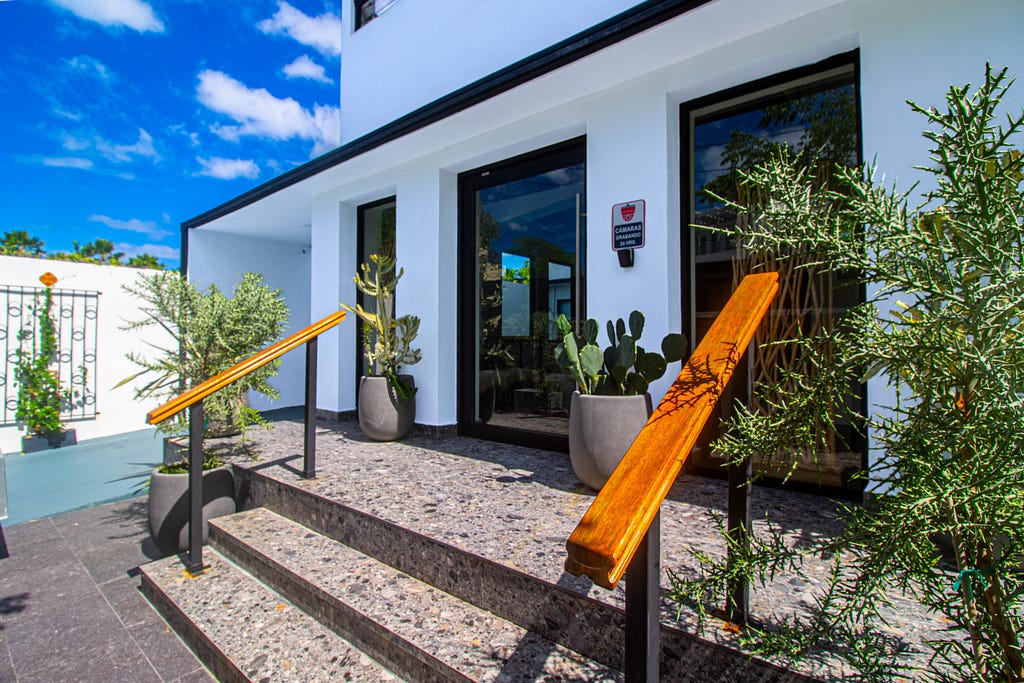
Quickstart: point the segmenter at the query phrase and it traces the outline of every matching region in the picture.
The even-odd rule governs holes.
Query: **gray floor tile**
[[[171,683],[212,683],[216,679],[204,668],[199,668],[180,678],[176,679]]]
[[[139,578],[126,576],[100,585],[99,589],[124,626],[128,628],[136,624],[159,617],[146,600],[139,589]]]
[[[80,683],[84,682],[135,683],[162,683],[162,680],[149,663],[134,644],[121,641],[113,641],[93,649],[83,655],[68,657],[49,657],[43,667],[23,672],[19,669],[17,683]]]
[[[161,618],[154,613],[152,618],[130,627],[129,633],[162,679],[166,681],[175,680],[196,670],[197,662],[193,654]]]

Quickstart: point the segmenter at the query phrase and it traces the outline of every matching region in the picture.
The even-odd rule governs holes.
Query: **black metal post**
[[[305,388],[304,450],[303,475],[307,479],[315,478],[316,442],[316,414],[317,372],[317,337],[314,337],[306,343]]]
[[[741,463],[728,466],[728,510],[727,531],[731,539],[741,539],[743,543],[748,543],[751,526],[750,482],[752,475],[752,462],[750,458]],[[726,618],[731,622],[740,625],[745,625],[749,617],[749,607],[750,589],[749,582],[743,578],[731,580],[727,588]],[[731,549],[726,562],[730,564],[734,561]]]
[[[203,445],[204,411],[203,401],[199,401],[189,408],[189,535],[188,572],[194,575],[201,574],[203,570],[202,554],[203,534]]]
[[[660,639],[660,511],[655,517],[625,573],[625,606],[626,618],[625,641],[625,683],[656,683],[659,679]]]

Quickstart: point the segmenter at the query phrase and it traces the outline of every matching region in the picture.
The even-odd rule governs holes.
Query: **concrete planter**
[[[164,553],[171,554],[188,549],[189,515],[188,474],[162,474],[157,469],[153,469],[149,493],[148,518],[150,534],[157,548]],[[233,473],[228,465],[203,472],[203,544],[208,540],[208,519],[233,514],[236,510]]]
[[[590,488],[600,491],[652,413],[652,402],[649,394],[638,396],[610,396],[582,395],[577,391],[572,394],[569,425],[569,444],[571,465],[578,478]]]
[[[411,431],[415,420],[415,395],[407,399],[399,396],[387,377],[363,376],[360,382],[358,405],[358,417],[361,430],[370,438],[377,441],[392,441],[401,439]],[[413,377],[409,375],[400,375],[399,379],[407,386],[415,388]]]
[[[77,445],[77,434],[75,429],[70,429],[51,436],[26,436],[21,439],[22,453],[30,453],[67,446]]]

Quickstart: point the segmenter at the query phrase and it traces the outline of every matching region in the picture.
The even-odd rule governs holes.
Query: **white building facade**
[[[700,190],[724,169],[725,151],[734,131],[780,140],[799,138],[814,123],[786,120],[778,111],[800,101],[823,113],[840,101],[847,156],[875,161],[888,180],[908,188],[928,154],[921,119],[904,100],[941,108],[948,85],[980,82],[987,62],[1019,74],[1024,68],[1018,33],[1024,22],[1024,4],[1016,0],[772,0],[566,0],[562,2],[483,0],[399,0],[357,28],[357,7],[346,6],[341,80],[342,146],[182,225],[188,276],[200,284],[228,285],[249,269],[261,272],[271,286],[284,289],[296,330],[357,299],[352,277],[364,256],[390,242],[405,273],[397,291],[397,312],[419,315],[422,362],[409,368],[418,386],[416,422],[479,437],[565,448],[565,382],[550,358],[554,316],[616,318],[640,308],[647,317],[643,342],[653,348],[666,332],[683,331],[693,340],[729,285],[715,265],[718,248],[689,224],[715,215]],[[351,319],[320,341],[318,408],[335,414],[355,409],[358,369],[357,326]],[[612,248],[612,207],[642,203],[645,239],[626,268]],[[278,377],[284,406],[301,403],[303,377],[298,357]],[[882,379],[867,386],[870,405],[888,403]],[[656,403],[671,381],[668,376],[651,388]],[[1009,105],[1020,107],[1024,88],[1017,88]]]

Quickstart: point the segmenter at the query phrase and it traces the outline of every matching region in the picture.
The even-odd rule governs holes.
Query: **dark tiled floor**
[[[149,540],[146,525],[146,501],[144,497],[103,505],[1,529],[7,553],[0,544],[0,683],[49,682],[193,682],[214,680],[139,593],[138,565],[160,556]]]

